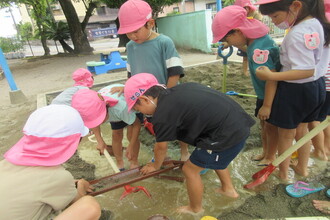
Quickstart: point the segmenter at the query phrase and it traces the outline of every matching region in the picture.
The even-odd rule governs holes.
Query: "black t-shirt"
[[[201,148],[219,151],[227,149],[239,143],[249,136],[250,128],[255,122],[235,101],[220,92],[197,83],[184,83],[164,91],[158,98],[157,107],[152,119],[156,136],[156,141],[159,142],[179,140],[194,146]]]

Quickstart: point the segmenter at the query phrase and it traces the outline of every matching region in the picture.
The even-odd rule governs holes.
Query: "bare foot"
[[[239,196],[239,195],[236,191],[236,190],[229,191],[225,191],[221,188],[217,188],[215,191],[218,193],[220,193],[222,195],[232,198],[238,198]]]
[[[274,176],[278,178],[280,181],[280,183],[285,184],[291,183],[290,182],[290,181],[287,175],[282,174],[278,171],[280,170],[276,170],[274,173]]]
[[[189,206],[182,206],[178,208],[177,211],[178,213],[182,213],[194,215],[197,216],[195,215],[199,215],[203,214],[204,210],[204,209],[201,208],[200,210],[195,210],[195,211]]]
[[[134,162],[131,162],[130,165],[130,169],[133,169],[139,167],[139,164]]]
[[[263,159],[264,158],[264,154],[259,154],[261,155],[256,155],[252,156],[251,160],[255,161],[259,161]]]
[[[181,155],[181,156],[180,160],[183,161],[187,161],[190,157],[190,153],[186,153],[188,154]]]
[[[295,172],[297,174],[303,177],[307,177],[309,174],[307,170],[303,170],[298,166],[292,166],[294,165],[290,166]]]
[[[313,205],[315,208],[323,213],[328,214],[330,214],[330,203],[329,201],[313,200]]]
[[[272,160],[267,159],[263,159],[256,165],[261,166],[266,166],[272,163]]]
[[[310,154],[311,156],[311,157],[324,161],[328,161],[328,158],[326,154],[318,151],[314,151]]]
[[[291,158],[290,161],[290,166],[297,166],[298,162],[298,159],[296,158]]]

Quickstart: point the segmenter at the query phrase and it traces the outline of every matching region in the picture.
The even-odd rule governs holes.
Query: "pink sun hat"
[[[134,75],[127,80],[124,87],[124,94],[126,102],[128,106],[128,112],[130,112],[132,108],[135,104],[138,99],[138,97],[142,96],[147,90],[153,86],[158,85],[160,85],[154,75],[147,73],[140,73]]]
[[[118,15],[120,26],[118,32],[118,34],[124,34],[132,32],[137,30],[146,24],[146,22],[150,20],[152,17],[152,10],[150,6],[147,2],[140,0],[128,0],[121,6],[119,10]]]
[[[111,107],[117,104],[118,102],[119,101],[110,97],[103,96],[95,91],[87,89],[80,89],[73,95],[72,100],[71,106],[77,110],[80,114],[85,124],[88,128],[94,128],[102,124],[105,119],[107,113],[107,109],[106,105],[108,104]]]
[[[92,73],[86,69],[82,68],[80,68],[73,72],[72,77],[72,78],[75,82],[74,86],[85,86],[91,88],[93,85],[94,81]]]
[[[250,0],[236,0],[234,4],[235,5],[240,6],[244,8],[244,7],[248,7],[253,11],[255,11],[257,8],[252,4]]]
[[[33,112],[29,117],[23,129],[24,136],[10,149],[4,155],[5,159],[13,164],[27,166],[56,166],[62,164],[72,157],[76,150],[80,141],[80,138],[88,134],[89,130],[85,127],[82,119],[78,111],[71,107],[66,105],[58,105],[54,104],[40,108]]]
[[[220,41],[230,30],[235,29],[239,29],[247,38],[254,39],[264,36],[268,33],[269,29],[267,26],[258,20],[249,18],[247,18],[247,11],[242,7],[236,5],[232,5],[224,8],[217,13],[213,20],[212,26],[213,38],[213,43]]]
[[[324,0],[325,13],[326,17],[328,20],[329,23],[330,21],[330,0]]]
[[[260,0],[254,4],[257,4],[255,5],[267,4],[282,1],[280,0]]]

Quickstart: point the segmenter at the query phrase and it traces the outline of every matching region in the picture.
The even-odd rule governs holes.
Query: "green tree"
[[[74,50],[64,41],[70,39],[70,33],[68,25],[65,22],[61,21],[57,22],[52,20],[53,19],[50,19],[45,22],[45,34],[47,37],[47,39],[51,39],[55,41],[59,41],[64,51],[68,51],[70,53],[74,53]]]
[[[72,3],[71,0],[59,0],[62,9],[67,21],[69,27],[71,39],[73,43],[74,47],[74,53],[90,53],[94,50],[93,49],[90,45],[85,32],[85,28],[92,13],[97,6],[99,2],[100,1],[87,0],[89,1],[83,1],[85,5],[86,9],[86,15],[82,23],[80,23],[78,16]]]

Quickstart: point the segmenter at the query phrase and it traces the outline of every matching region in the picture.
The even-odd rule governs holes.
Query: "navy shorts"
[[[258,99],[257,97],[256,104],[255,113],[255,117],[257,117],[259,111],[263,104],[264,100],[262,99]]]
[[[226,168],[229,164],[239,153],[243,148],[245,143],[246,139],[245,140],[234,146],[227,149],[223,151],[213,151],[209,153],[206,149],[196,148],[192,153],[189,159],[194,165],[204,168],[207,168],[217,170],[222,170]]]
[[[119,130],[124,128],[129,125],[123,121],[119,121],[117,122],[110,122],[111,128],[113,130]],[[141,113],[136,113],[136,117],[140,120],[141,123],[143,123],[143,114]]]
[[[238,56],[247,57],[247,53],[239,49],[238,48],[237,54]]]
[[[326,97],[325,102],[324,102],[320,111],[320,113],[317,119],[315,120],[318,121],[324,121],[327,116],[330,115],[330,91],[327,91],[326,93]]]
[[[306,83],[291,83],[283,81],[278,82],[277,90],[274,99],[270,116],[270,118],[266,121],[278,127],[282,128],[291,129],[295,129],[301,123],[308,123],[314,121],[318,118],[322,106],[325,100],[326,93],[325,88],[325,82],[323,77],[315,81]]]

